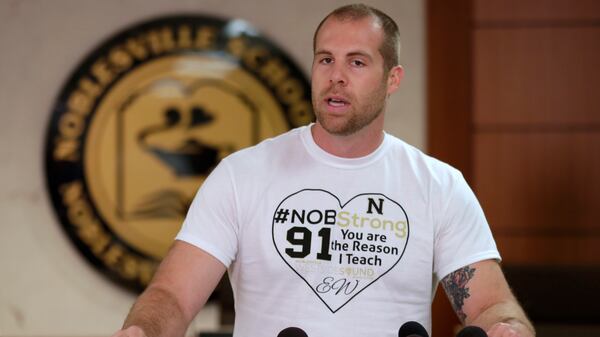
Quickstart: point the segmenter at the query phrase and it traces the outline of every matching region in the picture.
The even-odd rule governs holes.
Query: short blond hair
[[[351,4],[337,8],[326,16],[319,24],[313,36],[313,51],[315,51],[317,34],[326,20],[331,17],[335,18],[342,21],[350,21],[359,20],[369,16],[376,19],[381,26],[384,34],[382,43],[379,49],[384,61],[384,68],[386,72],[399,64],[400,42],[400,36],[398,26],[391,17],[379,10],[373,7],[363,4]]]

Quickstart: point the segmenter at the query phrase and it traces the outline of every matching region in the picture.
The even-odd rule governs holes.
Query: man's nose
[[[330,83],[333,85],[340,85],[344,86],[348,84],[348,78],[344,68],[343,65],[337,64],[335,64],[332,69],[330,76]]]

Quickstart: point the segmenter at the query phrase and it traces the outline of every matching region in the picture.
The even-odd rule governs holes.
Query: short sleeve
[[[212,255],[229,268],[236,255],[238,244],[238,228],[235,189],[230,171],[224,159],[206,179],[198,191],[189,209],[180,231],[175,239],[184,241],[200,248]]]
[[[467,265],[487,259],[501,259],[487,221],[480,205],[473,192],[459,172],[452,168],[448,183],[438,195],[441,200],[440,214],[437,215],[437,228],[434,249],[434,273],[438,281],[442,279],[450,273]]]

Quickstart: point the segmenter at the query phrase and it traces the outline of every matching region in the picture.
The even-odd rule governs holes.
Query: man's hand
[[[492,325],[488,331],[487,332],[488,337],[521,337],[522,335],[508,323],[497,323],[493,325]]]
[[[118,331],[110,337],[147,337],[143,330],[137,326],[130,326],[126,328]]]

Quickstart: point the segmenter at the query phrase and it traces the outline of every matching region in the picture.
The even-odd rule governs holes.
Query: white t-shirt
[[[317,146],[307,125],[226,157],[204,183],[195,198],[177,238],[197,246],[211,254],[228,267],[234,293],[236,315],[234,337],[276,336],[286,327],[300,327],[311,337],[332,337],[397,336],[399,327],[406,321],[418,321],[431,331],[431,302],[439,280],[455,270],[477,261],[500,258],[484,215],[474,195],[458,171],[386,133],[382,143],[374,152],[365,157],[350,159],[333,156]]]

